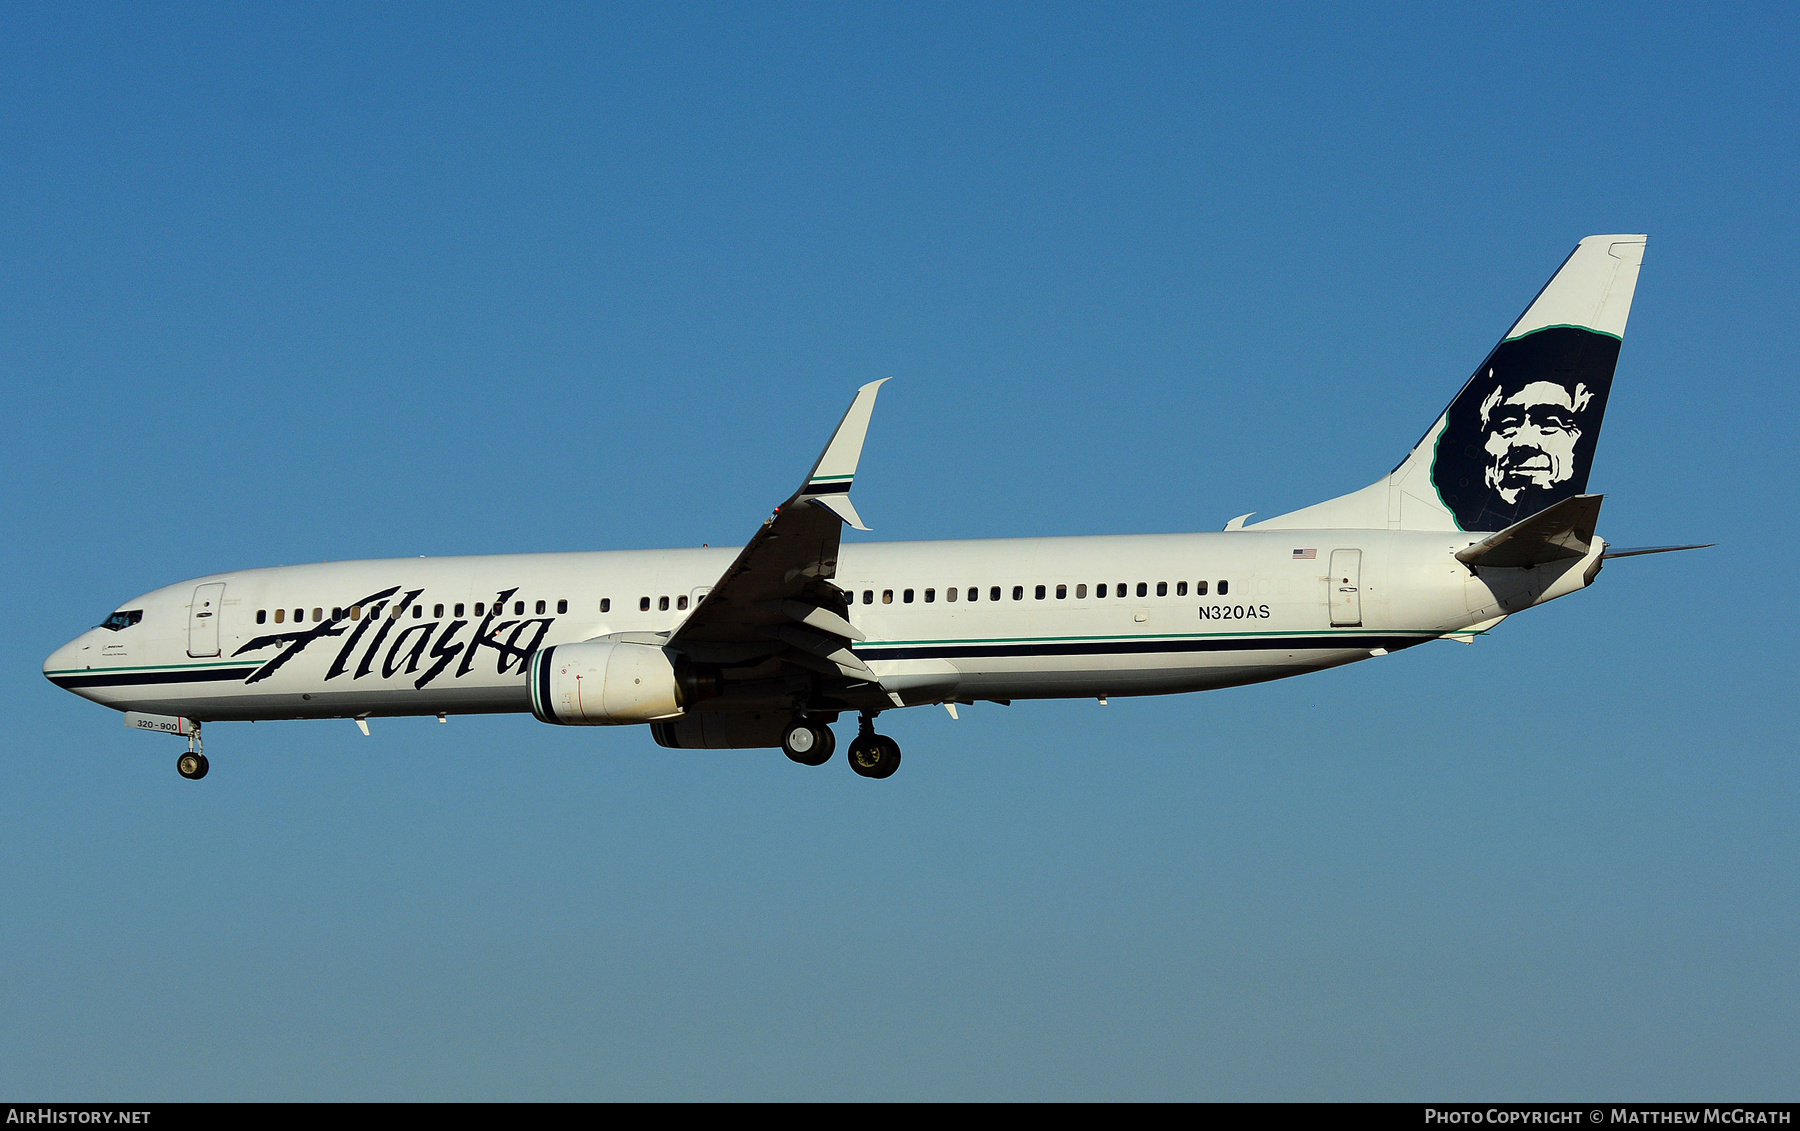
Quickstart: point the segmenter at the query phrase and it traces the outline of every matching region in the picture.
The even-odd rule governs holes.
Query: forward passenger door
[[[223,583],[197,585],[190,608],[188,654],[195,658],[216,657],[220,655],[220,632],[219,623],[225,587]]]

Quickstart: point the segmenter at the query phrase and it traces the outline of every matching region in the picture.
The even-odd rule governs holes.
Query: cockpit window
[[[122,610],[112,613],[99,627],[114,631],[119,631],[136,624],[142,620],[143,610]]]

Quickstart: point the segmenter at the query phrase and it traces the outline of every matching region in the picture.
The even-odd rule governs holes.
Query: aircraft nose
[[[84,645],[89,634],[85,633],[57,649],[44,661],[43,670],[46,677],[55,683],[57,674],[81,669],[89,665],[84,658]]]

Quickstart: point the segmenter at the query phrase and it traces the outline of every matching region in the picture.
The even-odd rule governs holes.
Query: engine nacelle
[[[780,748],[784,734],[794,722],[793,711],[754,712],[695,711],[671,720],[651,723],[651,733],[659,746],[679,749],[733,749]]]
[[[530,681],[533,714],[541,721],[566,725],[607,725],[635,723],[678,717],[697,695],[698,687],[678,655],[655,645],[599,640],[544,648],[532,655]]]

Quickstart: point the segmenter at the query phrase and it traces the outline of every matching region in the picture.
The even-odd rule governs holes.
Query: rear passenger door
[[[1362,625],[1360,598],[1360,575],[1361,553],[1360,549],[1339,549],[1332,552],[1330,560],[1330,573],[1328,590],[1331,614],[1330,622],[1333,627],[1353,627]]]

